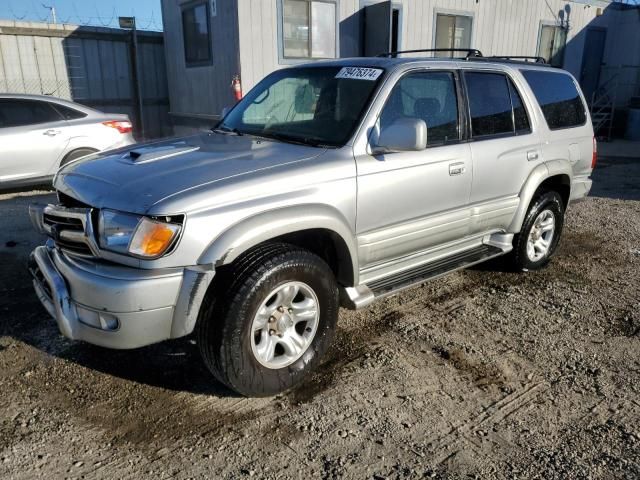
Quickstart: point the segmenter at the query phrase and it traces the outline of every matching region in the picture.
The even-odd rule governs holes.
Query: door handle
[[[449,165],[449,175],[453,176],[458,175],[465,173],[466,169],[465,164],[461,162],[459,163],[454,163]]]
[[[528,151],[527,154],[527,160],[530,161],[538,160],[539,158],[539,153],[536,151]]]
[[[59,130],[50,129],[43,132],[43,135],[46,135],[52,137],[57,135],[61,133]]]

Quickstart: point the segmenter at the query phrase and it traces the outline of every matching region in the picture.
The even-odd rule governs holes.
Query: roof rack
[[[512,60],[531,61],[537,63],[547,64],[546,60],[542,57],[538,56],[490,56],[484,58],[499,59],[508,60]]]
[[[414,53],[427,53],[448,52],[452,53],[459,52],[465,52],[466,54],[465,59],[483,57],[482,53],[476,49],[459,49],[451,48],[453,49],[443,48],[437,48],[435,49],[419,49],[413,50],[395,51],[383,53],[378,55],[378,57],[389,57],[396,58],[399,54]]]

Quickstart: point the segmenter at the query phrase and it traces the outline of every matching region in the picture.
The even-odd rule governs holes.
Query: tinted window
[[[63,119],[49,103],[31,100],[18,100],[0,99],[0,127],[9,127],[31,125],[59,121]]]
[[[507,78],[501,74],[472,72],[466,72],[465,77],[468,93],[473,137],[511,133],[514,131],[511,100]]]
[[[565,74],[549,71],[525,70],[522,73],[529,84],[536,98],[542,109],[545,118],[550,129],[568,128],[583,125],[586,121],[585,107],[581,99],[575,84],[571,77]]]
[[[520,133],[529,132],[530,130],[530,124],[526,109],[522,101],[521,97],[519,93],[513,84],[511,80],[509,80],[509,86],[514,114],[515,128],[516,132]]]
[[[459,139],[458,118],[458,105],[453,74],[446,72],[426,72],[405,75],[394,87],[381,114],[381,129],[385,128],[401,118],[418,118],[425,121],[428,131],[427,139],[429,145],[441,144],[453,140]]]
[[[210,35],[207,8],[207,3],[202,3],[191,7],[185,8],[182,13],[183,36],[185,55],[185,60],[187,64],[199,64],[211,61],[211,56]]]
[[[62,115],[65,120],[71,120],[76,119],[83,118],[87,116],[87,114],[79,111],[72,108],[68,107],[58,104],[54,104],[53,107]]]

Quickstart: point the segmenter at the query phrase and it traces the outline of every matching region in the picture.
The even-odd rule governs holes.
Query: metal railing
[[[597,135],[605,127],[607,133],[606,137],[610,141],[613,127],[613,121],[615,113],[616,99],[618,91],[618,85],[619,75],[615,74],[603,83],[593,92],[591,100],[591,115],[594,131]]]

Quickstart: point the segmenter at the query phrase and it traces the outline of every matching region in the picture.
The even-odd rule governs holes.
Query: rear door
[[[0,182],[19,181],[23,179],[42,177],[50,175],[60,158],[69,140],[69,135],[67,123],[58,112],[48,102],[35,100],[11,99],[0,99],[0,143],[2,147],[0,151]]]
[[[423,119],[427,126],[427,149],[420,151],[398,152],[383,154],[366,154],[357,156],[358,179],[357,202],[357,229],[360,257],[363,267],[386,262],[464,237],[468,230],[468,203],[472,176],[469,144],[461,142],[461,100],[456,71],[422,70],[406,74],[398,80],[388,96],[375,128],[380,130],[408,118]]]
[[[527,105],[515,81],[508,75],[503,72],[486,70],[480,71],[466,70],[464,74],[470,120],[471,151],[473,166],[473,180],[470,199],[471,217],[470,229],[476,233],[485,231],[502,230],[509,226],[519,204],[519,194],[532,169],[543,161],[540,151],[540,139],[531,126],[531,105]]]

